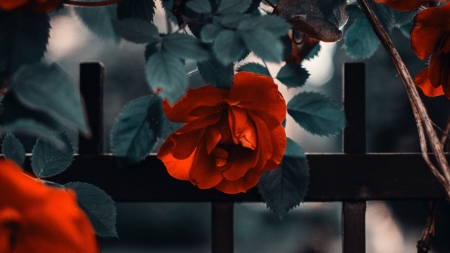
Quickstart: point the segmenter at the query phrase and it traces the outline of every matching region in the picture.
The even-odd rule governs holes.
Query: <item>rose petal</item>
[[[247,148],[236,146],[231,149],[231,153],[232,152],[227,160],[227,164],[222,171],[222,175],[228,180],[236,180],[243,177],[246,173],[246,172],[252,168],[257,164],[258,160],[258,156],[257,152]]]
[[[264,122],[253,114],[249,113],[250,118],[252,119],[255,124],[255,126],[257,130],[257,138],[259,143],[256,151],[258,155],[258,162],[255,166],[255,168],[260,169],[263,167],[272,156],[273,152],[273,149],[271,137],[270,133],[266,126]]]
[[[0,3],[0,8],[9,11],[15,9],[25,4],[28,0],[1,0]]]
[[[286,132],[283,126],[279,125],[280,126],[276,128],[270,132],[271,139],[273,148],[273,152],[270,161],[272,161],[274,165],[270,167],[265,166],[264,170],[269,170],[276,169],[278,164],[280,164],[285,152],[286,148]]]
[[[241,178],[237,180],[233,181],[230,181],[225,179],[220,182],[217,186],[215,186],[216,189],[223,192],[227,194],[231,194],[244,193],[249,189],[255,186],[258,182],[261,176],[261,172],[260,172],[255,169],[251,169]]]
[[[435,88],[441,85],[442,83],[441,76],[443,61],[442,54],[437,53],[439,54],[436,54],[431,57],[430,64],[428,68],[428,77],[432,86]]]
[[[229,126],[232,134],[231,135],[235,144],[239,144],[239,137],[241,134],[245,129],[248,123],[247,121],[248,119],[246,111],[240,108],[234,107],[236,106],[230,106],[228,110]]]
[[[220,170],[216,168],[215,161],[215,157],[212,155],[208,155],[205,144],[199,147],[196,153],[192,167],[189,173],[189,177],[191,182],[195,185],[201,189],[206,189],[214,187],[220,182],[223,178],[222,174]]]
[[[444,94],[442,87],[443,86],[439,86],[435,88],[431,85],[430,79],[428,77],[428,68],[425,68],[425,69],[418,73],[414,80],[415,85],[417,86],[423,91],[424,95],[431,97],[439,96]]]
[[[206,134],[206,145],[207,153],[210,154],[214,148],[215,148],[222,138],[221,131],[214,127],[209,127]]]
[[[235,80],[230,90],[230,96],[228,102],[231,104],[247,110],[255,110],[264,111],[269,114],[274,116],[279,122],[283,121],[286,115],[286,104],[284,99],[278,91],[278,87],[270,77],[247,72],[240,72],[235,75]]]
[[[189,122],[199,117],[205,116],[217,112],[219,103],[223,102],[222,93],[218,89],[214,88],[209,85],[205,85],[196,89],[189,88],[186,93],[187,94],[172,106],[170,104],[167,100],[163,100],[163,107],[165,114],[169,120],[176,122]],[[191,113],[194,112],[194,115]]]
[[[157,158],[161,160],[164,164],[169,174],[173,177],[180,180],[189,180],[189,172],[192,166],[195,155],[195,149],[192,153],[188,158],[182,160],[174,158],[171,152],[174,145],[173,141],[169,137],[163,144],[160,148],[160,150],[157,155]]]
[[[411,31],[411,44],[412,48],[418,57],[423,60],[437,50],[439,45],[444,35],[450,32],[450,4],[446,2],[446,4],[438,8],[434,7],[430,7],[416,14],[414,18],[414,23],[413,27]]]

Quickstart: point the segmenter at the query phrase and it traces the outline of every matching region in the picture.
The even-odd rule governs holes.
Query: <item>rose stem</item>
[[[366,0],[357,0],[358,3],[371,25],[383,46],[393,62],[405,88],[412,107],[418,129],[421,148],[423,157],[433,173],[437,178],[446,190],[447,195],[450,197],[450,177],[449,173],[450,169],[447,161],[444,155],[442,147],[434,130],[431,121],[415,87],[410,74],[390,38],[382,26],[380,22]],[[430,162],[427,152],[426,140],[423,126],[425,126],[426,133],[430,142],[433,152],[437,159],[441,172]]]
[[[64,3],[64,4],[69,5],[79,6],[96,7],[112,5],[120,2],[122,0],[108,0],[96,2],[82,2],[74,0],[69,0],[65,2]]]

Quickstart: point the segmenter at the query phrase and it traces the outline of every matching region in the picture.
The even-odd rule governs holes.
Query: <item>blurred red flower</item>
[[[286,136],[284,128],[281,124],[286,115],[286,106],[285,102],[272,78],[248,72],[240,72],[235,75],[234,82],[230,90],[217,89],[208,85],[195,89],[189,89],[184,97],[172,106],[164,99],[163,106],[167,118],[173,121],[187,123],[168,137],[161,147],[157,157],[163,161],[170,175],[181,180],[189,180],[195,185],[202,189],[215,188],[225,193],[234,194],[246,191],[257,184],[263,171],[276,169],[282,158],[286,147]]]
[[[93,229],[87,216],[78,206],[74,191],[50,187],[35,179],[23,173],[15,163],[9,160],[0,159],[0,253],[35,253],[39,252],[52,253],[95,253],[99,251]]]
[[[0,0],[0,9],[2,9],[8,11],[31,11],[37,13],[46,13],[50,12],[54,10],[61,4],[61,0]]]
[[[426,96],[434,97],[445,94],[450,99],[450,74],[449,76],[450,67],[450,4],[448,3],[438,8],[436,7],[430,7],[418,13],[414,18],[414,24],[411,33],[412,48],[418,57],[423,60],[431,55],[430,63],[428,67],[418,73],[414,81],[416,86],[420,87]]]
[[[389,7],[392,9],[402,11],[408,11],[420,8],[425,3],[429,2],[429,0],[375,0],[375,2],[380,3],[384,3]]]

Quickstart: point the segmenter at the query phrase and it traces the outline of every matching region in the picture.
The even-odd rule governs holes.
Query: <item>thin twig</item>
[[[74,0],[69,0],[65,2],[64,3],[64,4],[69,5],[79,6],[94,7],[106,6],[116,4],[120,2],[122,0],[107,0],[95,2],[82,2]]]
[[[429,202],[429,207],[427,220],[427,224],[422,233],[421,239],[418,241],[417,246],[417,252],[420,253],[428,253],[430,249],[430,242],[431,236],[434,236],[435,223],[435,219],[437,207],[437,201],[435,200]]]
[[[441,142],[442,147],[444,147],[445,143],[449,136],[450,130],[450,117],[449,117],[445,131],[444,131],[442,136],[441,139],[440,144]]]
[[[357,0],[357,1],[383,46],[393,62],[399,74],[406,91],[412,107],[418,129],[421,149],[423,158],[446,191],[448,197],[450,197],[450,168],[444,155],[443,150],[435,131],[434,130],[425,107],[422,102],[410,74],[390,38],[382,26],[376,15],[370,6],[367,0]],[[431,147],[439,165],[439,169],[432,164],[428,156],[427,152],[426,137],[428,137]]]
[[[276,5],[273,4],[273,2],[272,4],[270,0],[264,0],[268,5],[275,9],[276,9]]]

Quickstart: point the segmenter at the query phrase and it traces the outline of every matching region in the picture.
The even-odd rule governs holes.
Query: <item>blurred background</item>
[[[105,68],[104,127],[105,152],[110,152],[109,132],[122,107],[131,100],[152,93],[145,79],[144,46],[107,36],[98,36],[111,31],[91,32],[76,15],[73,7],[66,7],[52,15],[50,39],[45,61],[56,62],[69,72],[78,85],[80,62],[101,61]],[[290,212],[281,220],[263,204],[235,203],[235,252],[265,252],[300,253],[341,252],[341,237],[340,232],[341,202],[327,203],[304,203]],[[210,203],[117,203],[117,227],[119,238],[104,238],[100,240],[103,253],[172,252],[210,252]],[[364,60],[366,64],[367,152],[420,152],[414,118],[404,89],[393,65],[381,46],[372,58]],[[401,201],[393,202],[371,201],[368,205],[366,219],[367,253],[390,253],[415,252],[417,242],[426,223],[427,201]],[[351,59],[346,55],[342,42],[334,43],[322,43],[318,57],[303,63],[311,75],[302,91],[319,91],[340,103],[341,95],[342,66],[344,62],[362,61]],[[341,153],[341,135],[323,139],[304,131],[289,117],[287,123],[287,135],[299,143],[309,153]],[[432,252],[450,252],[450,246],[446,239],[450,232],[450,205],[443,201],[438,207],[436,234],[432,241]],[[392,37],[413,77],[426,66],[426,61],[419,60],[410,49],[409,40],[394,28]],[[450,112],[449,102],[444,96],[432,99],[424,97],[424,101],[434,122],[441,128],[445,128]],[[166,28],[166,19],[159,4],[154,20],[162,33]],[[280,85],[280,89],[287,101],[300,90],[286,88]],[[201,83],[200,77],[194,74],[190,80],[193,87]],[[69,132],[72,141],[77,147],[77,134]],[[272,64],[270,70],[274,75],[280,66]],[[188,71],[195,68],[194,64],[187,64]],[[114,6],[109,9],[114,12]]]

